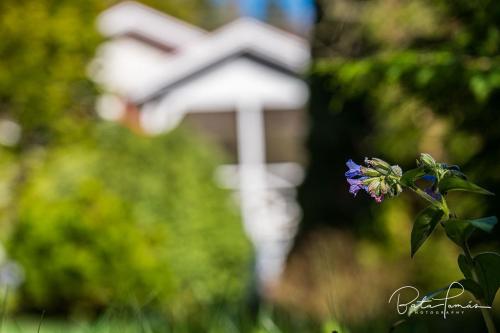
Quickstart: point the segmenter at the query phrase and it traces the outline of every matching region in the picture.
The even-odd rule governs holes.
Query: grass
[[[330,333],[330,330],[325,331],[308,320],[298,320],[264,311],[253,320],[247,319],[222,311],[215,313],[214,311],[185,320],[170,322],[163,317],[131,314],[107,314],[96,320],[91,320],[56,318],[45,318],[41,321],[38,317],[23,317],[7,318],[3,324],[0,333],[116,333],[189,333],[193,332],[208,333],[276,333],[305,332]]]
[[[165,321],[152,320],[118,319],[103,318],[95,321],[53,319],[44,319],[40,327],[40,319],[35,317],[26,317],[10,318],[4,322],[1,333],[192,333],[330,333],[334,331],[341,333],[389,333],[387,322],[376,322],[366,323],[361,327],[346,329],[334,321],[327,322],[322,325],[313,325],[302,322],[290,321],[284,323],[280,320],[266,315],[251,323],[242,324],[229,318],[215,318],[209,322],[204,322],[201,326],[195,325],[188,321],[180,323],[170,324]],[[444,320],[440,318],[422,318],[411,323],[400,327],[393,333],[405,333],[460,332],[483,333],[484,331],[479,317],[472,315],[460,320]]]
[[[119,321],[96,322],[76,321],[54,320],[45,320],[40,324],[40,320],[36,318],[20,318],[8,320],[3,325],[2,333],[86,333],[137,333],[142,331],[142,330],[139,324],[131,321],[126,322],[126,321],[119,322]]]

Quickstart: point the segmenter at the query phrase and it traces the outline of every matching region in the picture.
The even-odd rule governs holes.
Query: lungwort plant
[[[453,191],[463,191],[486,195],[494,195],[491,192],[469,181],[465,175],[458,166],[435,162],[433,157],[428,154],[421,154],[417,162],[417,168],[403,172],[399,166],[390,164],[378,158],[365,159],[365,166],[358,165],[351,160],[347,162],[348,170],[345,175],[350,186],[350,192],[355,195],[361,190],[365,191],[378,202],[388,197],[395,197],[405,190],[411,191],[426,201],[429,205],[419,213],[415,220],[411,234],[411,256],[413,256],[439,224],[443,227],[448,238],[461,248],[463,252],[458,258],[458,265],[465,278],[459,281],[460,285],[474,296],[480,306],[483,317],[489,333],[496,333],[491,313],[491,307],[500,284],[500,255],[492,252],[481,253],[472,255],[467,241],[476,230],[490,233],[497,222],[497,218],[493,216],[474,219],[458,217],[451,211],[446,199],[447,193]],[[424,299],[428,299],[459,284],[454,283],[447,287],[428,294]],[[418,181],[424,179],[430,186],[423,188],[417,185]],[[415,309],[407,314],[415,313]]]

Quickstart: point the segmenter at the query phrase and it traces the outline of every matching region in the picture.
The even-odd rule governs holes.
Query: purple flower
[[[422,175],[421,179],[428,181],[432,183],[432,185],[424,189],[425,192],[430,196],[436,200],[441,200],[441,195],[440,193],[435,191],[435,185],[437,181],[437,177],[433,175],[427,174],[423,176]]]
[[[432,182],[434,183],[437,179],[434,175],[426,174],[423,177],[422,175],[422,179],[428,181]]]
[[[349,169],[345,174],[346,177],[351,179],[357,177],[362,176],[361,166],[352,161],[352,159],[349,159],[346,164]]]
[[[363,180],[364,180],[368,177],[363,177],[356,179],[348,178],[347,180],[350,186],[349,192],[353,194],[355,196],[357,195],[358,191],[362,189],[366,191],[368,190],[366,185],[363,184]]]
[[[350,186],[349,192],[356,196],[360,190],[364,190],[378,203],[382,202],[385,196],[393,197],[398,195],[402,190],[400,182],[402,171],[398,166],[393,166],[382,160],[374,158],[370,159],[366,158],[365,162],[367,166],[361,166],[357,164],[350,159],[346,163],[348,170],[345,175]]]
[[[424,191],[430,196],[436,200],[441,200],[441,196],[442,197],[440,193],[433,190],[433,187],[429,187],[424,189]]]

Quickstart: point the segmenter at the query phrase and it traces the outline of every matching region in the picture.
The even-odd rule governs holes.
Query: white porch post
[[[266,231],[266,224],[270,223],[267,209],[266,198],[267,185],[266,182],[266,172],[265,167],[266,163],[265,152],[265,134],[263,108],[259,102],[251,99],[244,99],[238,104],[236,112],[237,124],[238,151],[240,183],[240,188],[241,204],[245,229],[251,238],[256,250],[256,271],[260,286],[265,279],[266,271],[265,259],[262,255],[263,251],[262,247],[265,243]]]

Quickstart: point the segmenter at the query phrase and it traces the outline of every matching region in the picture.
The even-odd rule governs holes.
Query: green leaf
[[[460,254],[458,258],[458,264],[461,271],[466,279],[472,279],[472,267],[465,256],[466,255]]]
[[[483,291],[484,295],[484,301],[488,304],[486,305],[491,305],[493,302],[497,291],[500,286],[500,255],[494,253],[488,252],[486,253],[482,253],[474,257],[474,266],[478,281]]]
[[[442,293],[446,292],[450,289],[462,289],[468,290],[467,287],[472,287],[470,288],[474,289],[478,288],[477,283],[475,286],[472,284],[468,282],[462,283],[467,280],[459,280],[461,281],[457,281],[463,286],[461,287],[455,282],[452,283],[447,286],[431,292],[425,295],[416,302],[419,305],[412,306],[408,312],[408,317],[409,317],[420,309],[424,304],[422,301],[431,299],[437,296]]]
[[[446,233],[449,238],[459,246],[463,248],[465,245],[465,243],[472,234],[476,227],[470,224],[468,220],[451,219],[444,223],[444,228]]]
[[[416,252],[430,235],[440,221],[442,221],[445,216],[444,210],[436,206],[432,205],[426,208],[421,212],[420,212],[415,221],[413,227],[411,234],[411,257],[413,257]]]
[[[464,247],[465,243],[472,234],[476,228],[482,230],[486,232],[491,232],[493,228],[497,223],[497,219],[494,215],[489,217],[482,218],[476,219],[451,219],[444,224],[444,226],[447,236],[459,246]]]
[[[473,226],[486,232],[491,233],[491,232],[498,221],[496,216],[489,216],[491,217],[486,217],[477,219],[469,220],[470,222]]]
[[[412,169],[405,172],[403,174],[401,178],[401,184],[405,186],[413,186],[416,180],[420,178],[425,175],[425,173],[423,167],[419,167],[419,168]]]
[[[473,280],[471,279],[463,279],[459,281],[458,281],[464,288],[464,289],[468,291],[477,299],[482,299],[484,294],[483,293],[481,286]]]
[[[448,170],[448,175],[450,176],[454,176],[462,179],[467,180],[467,178],[465,174],[458,170]]]
[[[494,195],[493,193],[469,181],[458,176],[453,174],[449,174],[448,176],[444,178],[440,181],[438,186],[440,192],[444,194],[450,191],[465,191],[472,192],[480,194],[489,195]]]

